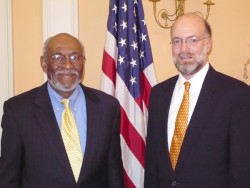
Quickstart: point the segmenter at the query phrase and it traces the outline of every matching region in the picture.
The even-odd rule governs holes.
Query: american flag
[[[122,157],[124,169],[125,187],[130,188],[136,187],[138,188],[143,187],[144,181],[144,166],[145,146],[146,128],[147,130],[148,103],[151,87],[157,83],[154,70],[150,44],[145,21],[143,8],[141,0],[110,0],[109,14],[107,26],[107,30],[105,47],[103,57],[101,85],[101,90],[115,97],[119,100],[121,107],[121,139]]]

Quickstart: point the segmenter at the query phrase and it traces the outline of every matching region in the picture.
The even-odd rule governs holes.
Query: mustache
[[[58,74],[73,74],[78,75],[78,72],[74,69],[73,69],[59,68],[56,72],[55,74],[57,75]]]
[[[178,54],[179,57],[192,56],[194,54],[190,52],[182,52]]]

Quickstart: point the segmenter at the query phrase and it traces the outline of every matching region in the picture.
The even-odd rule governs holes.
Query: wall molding
[[[43,0],[43,39],[44,41],[48,38],[56,34],[61,33],[63,32],[68,33],[78,38],[78,0]],[[48,80],[47,79],[47,77],[45,73],[44,75],[44,81]]]
[[[13,96],[13,59],[12,34],[12,0],[0,0],[0,53],[0,60],[1,64],[0,75],[0,107],[1,105],[0,112],[0,118],[1,116],[0,122],[2,121],[3,107],[3,105],[4,101]],[[0,139],[1,137],[2,130],[0,126]]]
[[[48,37],[55,35],[55,34],[65,32],[71,34],[76,37],[78,37],[78,0],[52,0],[54,1],[48,0],[43,0],[43,37],[45,41]]]

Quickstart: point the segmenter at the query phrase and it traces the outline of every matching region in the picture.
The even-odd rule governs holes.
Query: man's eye
[[[53,58],[54,60],[59,61],[63,61],[64,59],[64,57],[60,55],[55,55]]]
[[[61,56],[55,58],[57,59],[55,60],[59,61],[63,60],[63,57],[59,57]]]
[[[81,61],[82,57],[80,56],[76,56],[78,55],[74,56],[70,56],[70,60],[74,62],[78,62]]]
[[[71,56],[70,59],[74,61],[78,61],[80,59],[76,56]]]
[[[181,42],[181,40],[174,40],[173,43],[176,44],[180,44]]]
[[[197,39],[193,38],[191,38],[189,42],[192,43],[197,43]]]

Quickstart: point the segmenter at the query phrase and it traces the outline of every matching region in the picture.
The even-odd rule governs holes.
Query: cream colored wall
[[[214,44],[213,51],[210,57],[210,62],[217,70],[242,80],[243,70],[243,65],[250,56],[250,49],[248,46],[250,42],[250,13],[248,9],[250,6],[250,0],[241,0],[241,2],[230,0],[212,0],[217,4],[211,8],[211,14],[209,18],[209,23],[211,24],[213,31]],[[13,0],[13,24],[14,68],[14,93],[18,94],[39,85],[43,83],[44,79],[44,75],[41,70],[39,60],[42,50],[42,0]],[[108,13],[109,0],[95,2],[89,1],[79,0],[79,37],[83,42],[86,48],[87,57],[84,84],[98,89],[100,84],[100,78],[102,59],[103,48],[105,40],[106,25]],[[170,45],[169,30],[161,29],[154,20],[153,13],[152,2],[147,0],[143,0],[144,10],[146,18],[157,77],[160,82],[176,74],[176,70],[172,62]],[[199,10],[204,11],[203,0],[190,0],[186,2],[186,8],[190,11]],[[161,3],[162,7],[167,6],[162,0]]]
[[[212,0],[216,4],[211,7],[211,14],[208,20],[212,28],[213,34],[213,50],[209,59],[213,67],[222,72],[241,80],[243,79],[243,65],[250,56],[250,50],[249,46],[250,42],[250,14],[249,10],[250,4],[249,0],[236,1],[230,0]],[[171,50],[169,43],[170,41],[169,30],[160,29],[156,23],[153,16],[153,12],[152,3],[147,0],[143,0],[145,14],[146,16],[153,54],[156,72],[158,77],[158,81],[162,81],[167,78],[177,73],[172,61]],[[206,0],[190,0],[186,2],[186,10],[191,12],[197,10],[205,12],[205,6],[201,3]],[[169,5],[161,1],[161,8],[165,8]]]
[[[40,55],[42,51],[42,30],[43,32],[42,23],[42,0],[13,0],[13,50],[14,58],[13,56],[14,64],[14,94],[18,94],[25,91],[30,89],[39,85],[43,82],[43,75],[42,70],[40,67]]]
[[[87,59],[85,67],[85,75],[83,83],[86,85],[99,89],[100,85],[100,80],[102,60],[103,51],[105,40],[106,28],[106,24],[108,15],[109,1],[107,0],[98,1],[99,4],[97,4],[97,1],[95,2],[79,0],[79,37],[85,46],[86,56]]]

